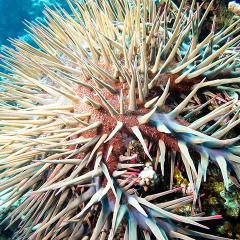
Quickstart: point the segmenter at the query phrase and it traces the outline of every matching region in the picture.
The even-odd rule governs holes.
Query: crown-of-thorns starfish
[[[12,40],[15,49],[6,47],[3,53],[3,66],[9,73],[0,73],[5,80],[1,82],[0,129],[0,176],[1,180],[0,193],[6,200],[1,204],[7,209],[24,196],[24,202],[7,216],[3,222],[8,221],[10,225],[20,220],[19,230],[15,235],[17,239],[110,239],[194,239],[188,236],[216,239],[217,237],[190,229],[189,225],[208,228],[198,222],[222,217],[220,216],[204,217],[201,211],[199,191],[202,179],[206,179],[207,168],[210,161],[219,165],[227,189],[229,184],[228,170],[234,180],[240,176],[240,153],[239,138],[235,131],[240,122],[238,102],[240,77],[239,44],[240,19],[219,32],[215,31],[214,17],[211,32],[204,38],[200,37],[205,19],[212,6],[213,0],[203,14],[194,0],[188,12],[184,7],[185,1],[178,7],[171,1],[157,6],[152,0],[99,0],[87,1],[67,0],[72,11],[72,15],[59,7],[54,10],[48,9],[45,13],[47,23],[28,23],[29,33],[37,47],[20,40]],[[163,197],[180,190],[173,187],[173,172],[176,162],[182,162],[192,190],[191,194],[163,202]],[[174,211],[185,204],[192,204],[192,216],[178,216]],[[128,153],[128,144],[135,139],[141,146],[144,153]],[[170,190],[164,191],[158,179],[164,176],[169,177]],[[166,164],[170,172],[166,172]]]

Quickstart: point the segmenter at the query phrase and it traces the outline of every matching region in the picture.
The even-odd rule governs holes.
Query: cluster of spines
[[[142,107],[150,109],[147,114],[138,117],[138,126],[130,126],[131,133],[141,143],[148,158],[152,159],[141,125],[155,124],[162,137],[159,141],[159,158],[163,174],[167,143],[162,140],[169,134],[177,147],[173,149],[180,152],[189,180],[195,187],[195,194],[186,201],[195,202],[202,176],[206,175],[209,153],[223,146],[231,145],[239,139],[218,140],[239,124],[239,112],[235,109],[236,101],[230,101],[210,113],[187,126],[179,125],[178,119],[192,98],[199,90],[209,87],[239,83],[239,77],[204,81],[193,87],[191,91],[175,109],[173,105],[168,105],[168,113],[163,113],[167,97],[177,85],[199,77],[216,77],[228,66],[235,71],[237,67],[234,61],[238,54],[234,50],[240,38],[237,36],[215,51],[215,46],[238,32],[232,30],[240,21],[234,23],[220,33],[214,34],[214,29],[202,42],[198,43],[198,36],[203,22],[212,5],[213,0],[201,19],[199,6],[194,13],[194,2],[188,14],[183,14],[184,0],[179,9],[171,2],[158,10],[152,1],[126,1],[94,1],[89,4],[75,2],[77,9],[68,1],[75,17],[74,20],[64,9],[49,10],[46,14],[48,25],[29,23],[32,38],[42,50],[37,49],[22,41],[12,40],[16,50],[6,48],[3,67],[12,74],[0,73],[4,77],[10,80],[2,83],[5,90],[2,94],[0,115],[1,121],[1,178],[5,178],[0,188],[3,195],[9,194],[9,198],[3,203],[7,208],[29,191],[33,190],[24,203],[9,215],[11,225],[23,215],[27,215],[21,223],[20,238],[28,238],[35,225],[42,224],[30,238],[43,239],[67,236],[71,239],[84,233],[83,222],[87,222],[90,231],[92,213],[96,214],[97,224],[91,236],[92,240],[98,237],[103,226],[110,231],[109,239],[113,238],[124,217],[129,219],[129,227],[125,232],[125,239],[137,239],[137,216],[144,220],[143,234],[146,240],[150,238],[150,232],[158,239],[166,239],[167,235],[174,238],[189,238],[181,234],[199,235],[200,234],[162,221],[166,218],[203,227],[196,222],[207,219],[203,217],[182,217],[165,210],[182,204],[181,198],[167,204],[151,204],[150,201],[164,195],[164,193],[144,198],[135,195],[131,192],[132,182],[125,181],[126,186],[118,186],[121,182],[121,176],[128,168],[142,166],[118,163],[114,173],[109,173],[106,163],[115,146],[110,145],[105,155],[98,149],[129,124],[122,121],[116,121],[116,127],[110,132],[86,138],[82,135],[100,127],[106,123],[101,121],[91,122],[91,110],[85,113],[77,113],[75,104],[86,104],[99,111],[103,109],[113,118],[119,115],[130,114]],[[219,156],[209,156],[219,163],[227,187],[226,160],[231,162],[238,176],[239,170],[239,145],[218,150]],[[209,136],[196,130],[219,117],[224,117],[228,111],[234,114],[232,118],[223,128]],[[98,96],[97,100],[91,96],[79,97],[75,90],[77,85],[92,91]],[[196,170],[195,164],[189,153],[188,147],[201,154],[200,167]],[[150,89],[159,88],[162,78],[164,87],[161,95],[154,98],[150,97]],[[106,90],[111,96],[118,95],[119,101],[117,106],[105,95]],[[111,86],[119,82],[125,86],[120,90]],[[99,178],[103,177],[108,181],[104,186]],[[190,42],[190,49],[185,49],[186,41]],[[113,191],[113,200],[107,195]],[[93,166],[93,170],[85,171],[89,166]],[[175,19],[172,26],[170,22],[171,17]],[[202,103],[198,111],[206,105]],[[108,221],[112,216],[112,226]],[[81,213],[75,213],[80,207]],[[175,65],[180,58],[180,64]],[[236,76],[238,72],[230,73]],[[218,127],[219,121],[213,127]],[[174,12],[169,14],[171,8]],[[186,116],[187,121],[191,118]]]

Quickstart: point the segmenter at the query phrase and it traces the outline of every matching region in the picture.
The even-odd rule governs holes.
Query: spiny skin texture
[[[205,180],[209,160],[219,166],[227,190],[230,177],[236,182],[240,180],[240,154],[239,137],[236,130],[239,125],[239,39],[239,21],[216,33],[214,28],[204,40],[200,41],[201,28],[213,1],[203,15],[200,6],[193,4],[187,12],[184,8],[185,1],[178,7],[170,1],[156,5],[152,0],[121,1],[113,0],[81,2],[68,0],[73,16],[59,8],[46,10],[47,24],[28,23],[31,37],[39,47],[34,47],[20,40],[12,40],[15,49],[5,48],[3,55],[3,66],[9,73],[0,73],[5,79],[2,84],[0,115],[1,122],[0,153],[0,196],[6,196],[6,201],[2,203],[7,209],[20,198],[26,198],[3,222],[13,223],[20,221],[16,239],[132,239],[216,239],[216,236],[189,229],[208,229],[201,221],[221,218],[221,216],[204,216],[201,207],[201,181]],[[180,166],[186,181],[179,187],[173,180],[174,169]],[[186,216],[178,215],[177,209],[190,204],[191,212]],[[160,185],[163,178],[167,179],[167,186]]]

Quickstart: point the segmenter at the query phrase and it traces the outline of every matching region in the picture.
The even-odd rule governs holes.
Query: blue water
[[[41,20],[43,15],[42,13],[45,5],[50,6],[53,4],[57,4],[63,7],[67,7],[66,0],[0,0],[0,45],[9,45],[8,38],[15,38],[19,37],[27,39],[29,37],[24,30],[26,28],[23,23],[24,20],[32,21],[37,18]]]

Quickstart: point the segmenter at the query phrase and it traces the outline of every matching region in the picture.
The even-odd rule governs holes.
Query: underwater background
[[[38,20],[43,21],[42,13],[46,5],[47,6],[58,5],[64,8],[67,8],[67,4],[65,0],[7,0],[0,0],[0,46],[5,45],[9,45],[8,38],[17,38],[19,37],[28,40],[28,35],[24,29],[26,28],[23,22],[28,21]]]

